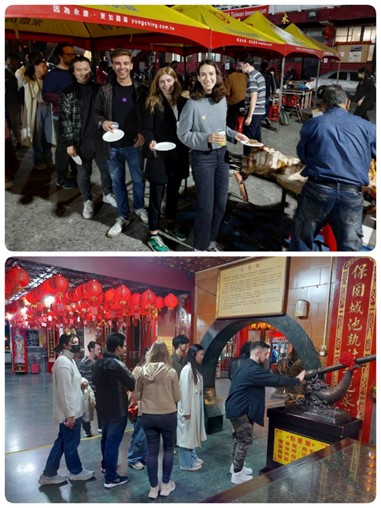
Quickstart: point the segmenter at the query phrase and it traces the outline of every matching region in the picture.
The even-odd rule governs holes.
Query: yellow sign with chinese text
[[[273,456],[273,460],[281,464],[287,464],[327,447],[330,444],[316,440],[309,437],[293,433],[288,431],[275,428],[274,437]]]

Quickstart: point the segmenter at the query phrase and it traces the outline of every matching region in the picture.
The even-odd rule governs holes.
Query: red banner
[[[345,352],[351,353],[355,359],[375,354],[376,350],[376,268],[374,260],[370,258],[336,258],[336,272],[335,287],[333,295],[328,363],[330,365],[341,363],[339,359],[341,354]],[[339,401],[337,405],[340,409],[347,411],[350,415],[363,421],[361,436],[362,442],[369,442],[373,410],[373,391],[376,380],[376,362],[365,363],[361,368],[355,369],[351,384],[344,398]],[[340,380],[344,372],[343,370],[334,372],[327,376],[327,382],[334,387]]]
[[[230,9],[221,9],[225,13],[237,19],[244,19],[249,17],[253,12],[258,11],[265,15],[269,14],[269,8],[268,4],[263,6],[259,6],[242,8]]]

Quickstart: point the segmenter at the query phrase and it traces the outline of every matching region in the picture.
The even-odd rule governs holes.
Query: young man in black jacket
[[[126,353],[125,338],[121,333],[113,333],[107,337],[106,345],[107,349],[104,353],[102,358],[98,359],[95,365],[93,373],[93,382],[96,388],[96,402],[97,412],[102,422],[102,437],[101,441],[102,461],[102,470],[105,474],[104,488],[111,488],[128,482],[128,476],[120,476],[117,472],[117,468],[119,447],[122,441],[127,423],[129,401],[126,391],[133,391],[135,387],[135,378],[122,361]]]
[[[111,54],[111,60],[113,72],[110,76],[109,82],[101,88],[97,96],[95,106],[95,114],[97,126],[102,134],[114,132],[116,122],[123,133],[123,137],[110,143],[104,143],[108,165],[117,204],[118,216],[113,226],[107,231],[106,236],[112,238],[118,236],[130,223],[130,209],[126,184],[126,169],[125,165],[127,161],[132,183],[134,212],[144,224],[148,224],[148,214],[144,206],[145,181],[141,165],[141,148],[144,143],[144,137],[141,132],[147,88],[134,82],[132,76],[133,65],[131,52],[122,48],[117,48]]]
[[[77,179],[83,202],[83,218],[90,219],[94,216],[94,204],[91,193],[91,185],[92,161],[95,160],[100,172],[103,191],[103,202],[116,206],[116,201],[112,191],[112,183],[106,159],[103,152],[101,135],[96,125],[94,113],[94,104],[100,85],[94,81],[91,71],[91,63],[89,59],[83,56],[78,56],[73,59],[70,66],[73,76],[73,84],[66,87],[60,96],[59,103],[60,114],[59,119],[59,131],[69,157],[81,157],[77,164],[78,175]]]
[[[240,484],[252,479],[252,470],[245,467],[244,463],[248,449],[252,443],[253,426],[255,422],[264,427],[265,397],[265,387],[290,386],[298,385],[303,381],[305,374],[304,369],[298,376],[294,377],[276,375],[264,369],[264,365],[268,357],[269,345],[261,341],[251,343],[250,358],[245,361],[233,378],[228,397],[225,403],[226,417],[230,419],[234,430],[233,463],[230,470],[232,474],[231,480],[232,484]]]

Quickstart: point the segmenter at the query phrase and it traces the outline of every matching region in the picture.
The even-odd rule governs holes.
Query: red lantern
[[[102,293],[103,290],[101,285],[97,280],[93,279],[92,279],[85,284],[85,289],[87,294],[91,297],[95,297]]]
[[[158,296],[157,298],[156,296],[155,307],[159,310],[163,309],[164,305],[164,301],[163,297]]]
[[[153,307],[156,299],[156,295],[149,289],[144,292],[143,293],[141,297],[141,305],[142,309],[146,309],[148,307]]]
[[[106,291],[104,295],[104,299],[106,303],[110,303],[114,300],[115,296],[115,292],[114,289],[110,289]]]
[[[131,295],[131,293],[128,287],[124,285],[120,285],[115,291],[115,298],[121,301],[122,302],[126,302],[130,299]]]
[[[48,295],[52,295],[55,294],[55,290],[54,292],[53,289],[50,283],[51,283],[51,279],[47,279],[37,288],[44,296]]]
[[[140,305],[141,297],[140,293],[133,293],[131,297],[131,305],[135,307]]]
[[[65,293],[68,288],[68,282],[66,278],[59,274],[55,274],[50,280],[49,278],[50,285],[52,289],[55,293]]]
[[[24,287],[30,282],[30,277],[28,273],[22,268],[18,266],[15,266],[10,268],[7,272],[5,277],[6,281],[10,288],[15,288],[19,286]]]
[[[171,293],[167,295],[164,300],[165,305],[167,306],[169,310],[173,310],[178,304],[178,300],[176,296]]]
[[[6,305],[5,308],[6,313],[13,314],[17,313],[19,306],[19,304],[17,300]]]

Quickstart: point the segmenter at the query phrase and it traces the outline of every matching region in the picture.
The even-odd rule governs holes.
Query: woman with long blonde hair
[[[178,377],[176,371],[171,366],[169,353],[165,343],[158,341],[153,343],[147,355],[146,361],[138,375],[135,390],[136,400],[140,401],[141,415],[141,422],[146,436],[148,448],[147,463],[147,470],[151,488],[148,495],[149,499],[156,499],[158,495],[167,496],[175,489],[175,483],[170,479],[173,466],[177,421],[177,403],[181,397]],[[163,441],[162,483],[160,483],[158,477],[158,460],[161,436]]]
[[[185,241],[187,237],[176,223],[177,206],[181,181],[189,176],[189,149],[181,143],[177,135],[177,125],[181,111],[186,101],[181,95],[182,89],[175,72],[169,65],[158,70],[151,84],[148,96],[146,100],[146,107],[144,123],[142,132],[145,138],[145,142],[143,150],[143,155],[146,160],[145,176],[150,183],[150,191],[148,215],[149,221],[150,237],[147,242],[150,249],[154,251],[165,252],[169,250],[161,238],[159,233],[161,206],[166,190],[166,223],[163,230],[176,240]],[[167,151],[155,151],[155,146],[161,142],[171,142],[176,145],[174,149]]]

